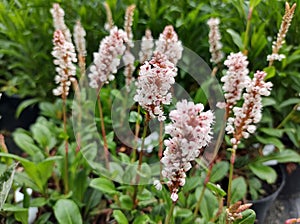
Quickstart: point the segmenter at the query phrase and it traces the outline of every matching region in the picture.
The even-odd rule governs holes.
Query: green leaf
[[[6,169],[2,175],[1,173],[0,180],[0,212],[6,200],[12,185],[13,180],[16,166],[18,165],[15,163]]]
[[[259,142],[265,144],[263,145],[271,144],[277,147],[278,149],[283,150],[285,146],[283,144],[278,138],[272,137],[262,137],[257,135],[256,138]]]
[[[38,142],[40,146],[44,149],[49,147],[52,136],[51,132],[45,125],[38,123],[37,123],[32,126],[31,125],[31,129],[33,136],[33,138]]]
[[[122,211],[120,210],[114,210],[113,213],[113,217],[115,218],[118,223],[119,224],[128,224],[128,221],[126,217]]]
[[[209,220],[214,217],[215,211],[218,210],[218,202],[216,197],[210,190],[206,189],[205,191],[203,200],[201,201],[200,208],[200,212],[202,216],[205,220]],[[202,190],[202,187],[198,187],[196,191],[196,195],[195,193],[197,199],[199,198]]]
[[[185,208],[181,208],[177,206],[174,209],[174,216],[176,217],[183,218],[187,218],[193,215],[192,211],[189,209]]]
[[[22,223],[23,224],[28,224],[28,210],[27,208],[23,208],[9,204],[4,204],[3,209],[6,212],[12,212],[14,213],[14,217],[16,220],[17,221]]]
[[[140,215],[135,218],[133,222],[133,224],[148,224],[150,220],[149,216],[145,214],[141,215]]]
[[[34,158],[36,160],[37,160],[41,161],[44,157],[44,156],[41,149],[35,145],[34,140],[27,134],[21,131],[21,129],[16,129],[18,130],[13,133],[13,138],[17,145],[28,154]]]
[[[29,177],[32,179],[37,186],[41,192],[44,192],[44,188],[47,181],[50,177],[52,173],[53,169],[52,170],[53,165],[56,160],[62,159],[62,157],[57,156],[46,158],[43,162],[37,163],[37,164],[21,157],[11,154],[0,153],[0,157],[1,156],[14,159],[20,161]]]
[[[276,137],[281,138],[284,132],[285,131],[281,129],[271,128],[260,128],[259,130],[267,134],[267,135]]]
[[[228,171],[229,167],[229,163],[225,161],[221,161],[221,162],[215,164],[212,169],[210,180],[213,184],[214,183],[218,181],[219,181],[225,177]]]
[[[242,219],[237,219],[239,220],[234,221],[234,224],[251,224],[255,223],[256,217],[256,215],[254,211],[250,209],[248,209],[242,212]]]
[[[259,178],[266,181],[270,184],[274,183],[275,182],[277,178],[277,175],[276,171],[272,168],[268,166],[262,164],[258,162],[254,162],[256,163],[250,163],[249,166],[250,170]]]
[[[40,99],[36,98],[32,98],[34,99],[29,99],[24,101],[20,104],[19,105],[16,111],[16,115],[15,113],[16,118],[18,118],[24,109],[31,105],[32,105],[40,101]]]
[[[51,216],[51,213],[49,212],[47,212],[45,213],[38,217],[38,218],[35,222],[35,224],[48,224],[48,222],[47,222]]]
[[[186,182],[183,188],[183,192],[186,193],[187,193],[195,189],[198,185],[202,184],[201,181],[201,179],[197,176],[194,176],[186,178]]]
[[[78,207],[74,201],[67,199],[59,199],[54,206],[54,213],[58,223],[63,224],[82,224],[82,218]]]
[[[283,102],[279,105],[279,108],[281,108],[291,105],[295,105],[300,103],[300,98],[292,98],[288,99]]]
[[[129,122],[134,123],[138,120],[139,124],[142,120],[142,116],[135,111],[131,111],[129,115]]]
[[[289,149],[285,149],[279,152],[273,153],[267,156],[261,158],[257,161],[264,162],[271,160],[275,160],[279,162],[279,163],[283,163],[292,162],[300,163],[300,156],[296,151]]]
[[[262,99],[262,103],[263,107],[275,105],[277,104],[275,99],[274,99],[270,97],[263,97]]]
[[[238,177],[232,181],[231,196],[231,203],[233,204],[238,201],[240,200],[246,195],[247,191],[247,187],[245,179],[242,177]]]
[[[243,42],[240,35],[235,31],[231,29],[230,29],[225,30],[231,35],[233,41],[240,50],[243,49]]]
[[[208,182],[206,186],[207,186],[207,188],[213,192],[215,194],[219,196],[223,197],[227,194],[226,193],[222,188],[217,185],[210,182]]]
[[[264,70],[267,74],[266,78],[264,79],[266,80],[271,78],[275,76],[276,70],[274,66],[270,66],[263,69],[263,72]]]
[[[113,195],[119,193],[116,191],[114,183],[112,181],[105,178],[100,177],[100,178],[93,179],[90,184],[90,186],[96,189],[101,191],[101,192]]]
[[[132,199],[129,195],[121,195],[119,199],[120,200],[121,208],[127,210],[131,210],[133,208],[133,204]]]
[[[261,1],[262,0],[250,0],[250,8],[252,8],[252,9],[258,5]]]

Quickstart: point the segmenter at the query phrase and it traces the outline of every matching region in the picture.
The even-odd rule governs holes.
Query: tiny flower
[[[178,188],[185,185],[186,172],[192,168],[191,162],[195,160],[200,154],[202,149],[210,143],[211,139],[211,128],[214,118],[213,113],[209,111],[204,112],[204,106],[201,104],[195,104],[186,100],[176,103],[176,109],[171,111],[169,115],[172,122],[171,124],[166,126],[165,132],[172,137],[164,142],[166,149],[163,154],[161,161],[163,165],[162,176],[168,179],[167,184],[170,190],[172,200],[176,202],[178,195],[177,196]]]
[[[64,11],[60,6],[58,3],[54,3],[53,6],[52,10],[51,8],[50,11],[51,12],[53,19],[53,23],[55,30],[61,30],[65,38],[68,42],[72,42],[71,37],[71,33],[67,26],[66,25],[64,19],[64,15],[65,15]]]
[[[63,34],[61,30],[56,30],[54,34],[53,41],[54,47],[52,53],[55,59],[54,58],[54,63],[57,67],[56,68],[56,72],[59,74],[55,76],[55,83],[60,85],[57,88],[53,90],[53,94],[57,96],[62,95],[63,98],[67,96],[69,92],[69,89],[71,85],[71,81],[73,81],[76,74],[76,68],[74,64],[77,60],[74,46],[72,42],[68,42]]]
[[[178,200],[178,194],[176,193],[172,193],[171,196],[172,201],[175,202]]]
[[[177,64],[178,60],[180,60],[182,56],[182,53],[183,49],[181,41],[178,40],[178,36],[174,30],[173,26],[170,25],[165,27],[163,32],[164,33],[160,34],[159,38],[156,42],[156,52],[159,52],[166,55],[168,60],[172,62],[175,66]]]
[[[222,43],[220,42],[221,38],[221,35],[219,31],[219,25],[220,21],[219,18],[210,18],[207,23],[210,29],[209,34],[209,41],[210,47],[209,49],[211,54],[211,58],[210,61],[216,64],[218,64],[223,59],[224,55],[222,51],[221,52],[222,47]]]
[[[153,184],[157,190],[161,191],[162,189],[162,185],[160,181],[158,180],[154,180]]]
[[[110,30],[110,35],[106,37],[101,41],[98,52],[94,54],[94,59],[93,64],[90,68],[90,72],[88,76],[90,79],[90,86],[93,88],[97,88],[103,84],[113,80],[115,78],[113,74],[117,72],[117,68],[120,63],[120,56],[123,55],[126,48],[124,44],[127,40],[126,33],[122,30],[115,27]]]
[[[161,121],[165,120],[163,113],[162,105],[169,105],[171,102],[172,96],[170,92],[171,85],[175,83],[175,79],[174,79],[177,74],[177,69],[174,64],[167,60],[166,56],[159,53],[156,53],[150,62],[146,61],[144,65],[140,67],[139,77],[136,84],[137,86],[137,91],[134,97],[134,101],[138,102],[146,111],[148,111],[151,117],[158,117],[158,120]]]
[[[151,32],[148,28],[145,33],[145,36],[142,37],[141,46],[141,51],[139,53],[139,59],[141,64],[143,64],[145,61],[150,60],[150,59],[152,55],[154,45],[153,40],[153,36],[152,38]]]

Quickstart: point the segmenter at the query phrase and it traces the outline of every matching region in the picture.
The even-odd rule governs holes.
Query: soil
[[[264,224],[284,224],[287,219],[300,217],[300,193],[297,195],[291,195],[293,196],[283,198],[279,197],[271,206],[267,214]]]

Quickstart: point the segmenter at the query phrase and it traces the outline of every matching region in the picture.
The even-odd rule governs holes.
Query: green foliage
[[[63,224],[81,224],[83,223],[81,215],[78,207],[74,201],[67,199],[59,199],[54,206],[54,213],[58,223]]]
[[[242,199],[246,196],[247,190],[247,185],[245,179],[242,177],[237,177],[239,178],[235,178],[232,182],[231,194],[231,203],[233,204],[238,201]]]
[[[0,211],[1,211],[5,202],[7,198],[12,185],[13,180],[16,166],[17,166],[17,164],[13,164],[4,171],[5,172],[1,174],[0,179]]]

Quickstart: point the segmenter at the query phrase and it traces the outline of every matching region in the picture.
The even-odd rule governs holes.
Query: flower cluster
[[[243,138],[248,139],[249,135],[255,132],[256,128],[255,124],[261,120],[262,114],[261,110],[262,110],[262,102],[261,96],[266,96],[270,95],[272,84],[271,82],[265,82],[264,79],[267,74],[262,71],[257,71],[254,76],[250,83],[246,86],[246,91],[243,95],[244,101],[242,107],[234,107],[233,109],[234,117],[228,118],[228,123],[226,128],[227,134],[233,134],[233,138],[231,139],[231,143],[236,147],[240,143],[240,139]]]
[[[249,71],[247,68],[248,64],[247,57],[242,54],[241,52],[237,53],[231,53],[227,58],[224,63],[228,68],[226,75],[221,78],[221,80],[224,84],[223,87],[222,87],[225,93],[224,96],[226,100],[226,104],[224,105],[221,103],[218,104],[218,107],[225,108],[227,109],[227,114],[229,113],[228,111],[235,105],[237,101],[241,99],[242,94],[243,90],[248,84],[250,81],[250,79],[248,75]]]
[[[167,183],[171,193],[171,199],[176,202],[178,198],[178,188],[184,185],[185,183],[186,172],[191,169],[191,161],[194,161],[200,154],[202,149],[210,143],[211,139],[211,133],[212,135],[211,127],[213,123],[214,117],[213,113],[209,110],[209,111],[204,112],[204,106],[201,104],[195,104],[186,100],[176,103],[176,109],[170,112],[169,116],[172,122],[173,123],[166,127],[166,133],[170,134],[171,138],[164,141],[166,147],[161,162],[164,166],[162,172],[162,176],[168,179]]]
[[[150,60],[151,56],[153,52],[154,43],[153,42],[153,38],[151,32],[151,30],[147,29],[145,33],[145,36],[142,37],[141,46],[141,51],[139,53],[139,59],[141,64],[143,64],[145,61]]]
[[[159,121],[165,120],[165,116],[163,115],[162,104],[167,105],[171,103],[172,96],[169,91],[172,85],[175,81],[174,77],[177,75],[177,69],[174,64],[169,61],[165,55],[159,53],[155,53],[151,61],[146,61],[144,65],[140,67],[140,70],[138,80],[136,84],[137,86],[137,92],[134,97],[134,101],[138,102],[150,115],[152,118],[157,116]]]
[[[163,32],[164,33],[160,34],[159,38],[156,42],[156,52],[159,52],[166,55],[169,61],[176,65],[179,59],[180,60],[181,58],[183,49],[181,41],[178,40],[178,36],[174,30],[173,26],[170,25],[165,27]]]
[[[90,68],[90,72],[88,76],[90,79],[90,83],[89,85],[93,88],[99,88],[103,83],[107,83],[115,78],[113,74],[117,72],[117,67],[120,63],[120,59],[119,56],[123,55],[126,48],[124,43],[127,41],[127,37],[126,33],[122,30],[115,27],[110,30],[110,35],[104,38],[100,43],[99,52],[93,54],[94,57],[93,64]]]
[[[220,21],[219,18],[210,18],[207,23],[210,29],[209,34],[209,42],[210,46],[209,50],[211,54],[211,58],[210,61],[216,64],[217,64],[223,59],[224,55],[222,51],[221,52],[222,47],[222,43],[220,42],[221,38],[221,35],[219,31],[219,25]]]
[[[77,62],[74,45],[70,42],[67,41],[62,31],[57,29],[54,33],[53,41],[54,47],[52,53],[55,59],[54,60],[54,64],[57,65],[56,70],[57,73],[59,74],[55,76],[55,82],[60,85],[59,86],[53,90],[53,94],[57,96],[62,95],[62,97],[66,97],[68,95],[71,82],[76,74],[76,68],[74,64],[73,63]]]
[[[86,44],[85,39],[86,33],[79,20],[78,20],[75,26],[74,27],[74,41],[78,54],[80,54],[82,56],[86,56],[87,52],[86,51]]]
[[[53,6],[52,10],[51,8],[50,11],[51,12],[53,19],[53,23],[55,30],[61,30],[65,37],[66,41],[71,42],[72,42],[71,37],[71,33],[67,26],[66,25],[64,19],[64,15],[65,15],[64,11],[60,6],[58,3],[54,3]]]

